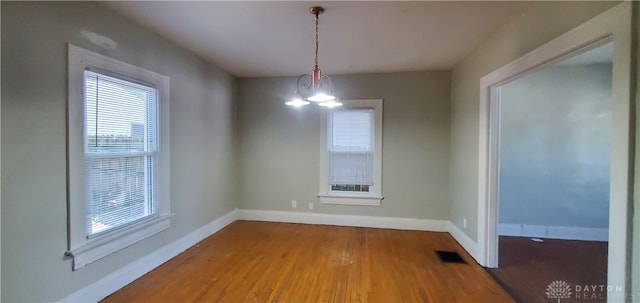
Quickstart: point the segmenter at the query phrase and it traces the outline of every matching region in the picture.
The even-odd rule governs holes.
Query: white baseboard
[[[330,214],[325,214],[309,212],[277,211],[238,209],[238,219],[243,220],[296,223],[328,225],[365,227],[410,230],[432,231],[441,232],[448,232],[448,220],[436,220],[390,217],[363,216]]]
[[[444,220],[413,219],[407,218],[360,216],[312,213],[308,212],[277,211],[239,209],[239,214],[238,219],[245,220],[314,224],[379,228],[444,232],[448,232],[477,262],[477,244],[468,236],[450,221]]]
[[[97,302],[137,279],[148,272],[167,261],[236,220],[239,212],[235,209],[192,232],[140,259],[127,265],[120,269],[93,283],[77,291],[62,299],[60,302]]]
[[[608,228],[595,228],[577,227],[555,226],[532,225],[522,224],[509,224],[501,223],[498,227],[498,234],[502,236],[508,236],[531,237],[557,239],[573,240],[596,241],[608,241]]]
[[[322,214],[318,213],[236,209],[221,217],[142,258],[71,294],[64,298],[59,302],[98,302],[123,287],[211,235],[238,219],[245,220],[329,225],[414,230],[442,232],[449,232],[458,243],[477,260],[477,244],[463,232],[449,221],[407,218]]]
[[[477,242],[473,240],[465,233],[454,224],[449,221],[448,227],[448,231],[451,235],[478,263],[478,247]]]

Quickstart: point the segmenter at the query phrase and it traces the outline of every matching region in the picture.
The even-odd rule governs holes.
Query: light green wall
[[[611,160],[612,114],[612,65],[608,63],[577,65],[550,65],[500,86],[499,193],[499,223],[598,228],[608,228]]]
[[[96,3],[73,2],[25,3],[1,1],[2,48],[2,143],[2,210],[2,301],[51,301],[59,299],[156,250],[236,207],[253,209],[290,210],[290,200],[298,199],[299,211],[305,211],[306,202],[317,202],[320,109],[309,107],[297,111],[281,104],[293,92],[294,78],[241,79],[237,84],[233,77]],[[68,42],[171,77],[171,183],[173,228],[72,273],[70,260],[62,259],[67,244],[66,229],[65,104],[66,100],[66,47]],[[384,200],[381,207],[359,207],[316,205],[316,212],[451,220],[462,229],[462,218],[467,218],[469,225],[465,232],[476,240],[477,196],[478,93],[480,77],[567,31],[612,6],[616,2],[544,2],[522,15],[516,17],[454,68],[453,72],[425,72],[338,76],[334,77],[337,93],[343,98],[384,98]],[[96,46],[81,36],[83,28],[108,37],[118,43],[116,50],[107,50]],[[639,271],[638,223],[635,224],[635,277]],[[635,279],[635,293],[640,293],[640,282]],[[234,98],[240,103],[239,111],[234,110]]]
[[[314,104],[298,109],[285,106],[284,102],[295,90],[295,78],[274,78],[240,79],[238,85],[238,132],[239,178],[238,195],[240,208],[268,210],[291,210],[291,200],[298,200],[298,211],[307,211],[307,202],[315,202],[315,212],[362,215],[434,219],[444,220],[448,219],[449,112],[450,72],[411,72],[407,73],[394,73],[338,76],[332,77],[336,92],[343,100],[383,98],[383,194],[385,198],[380,207],[319,205],[317,196],[319,183],[320,123],[321,112],[327,110]]]
[[[451,110],[451,140],[450,183],[456,186],[451,186],[450,197],[450,219],[454,224],[462,229],[463,218],[467,219],[468,227],[463,231],[473,239],[477,241],[478,161],[478,133],[480,78],[487,74],[575,27],[616,4],[616,2],[557,2],[539,2],[527,12],[516,17],[504,26],[466,58],[457,64],[452,71]]]
[[[635,89],[636,111],[636,147],[635,154],[636,168],[634,177],[635,189],[633,212],[634,219],[633,222],[631,265],[632,292],[636,297],[634,298],[640,298],[640,131],[637,130],[640,125],[640,20],[640,3],[634,2],[634,14],[632,18],[634,23],[635,53],[635,75],[636,85]]]
[[[170,243],[235,208],[233,157],[234,78],[167,41],[96,3],[86,2],[2,2],[1,6],[2,48],[2,175],[2,302],[39,302],[57,300]],[[174,214],[171,228],[141,242],[89,265],[76,272],[71,272],[71,261],[62,257],[67,245],[65,138],[66,134],[65,109],[67,92],[66,47],[67,42],[169,76],[171,81],[171,209]],[[110,38],[118,44],[114,51],[95,46],[81,35],[81,30],[88,30]]]

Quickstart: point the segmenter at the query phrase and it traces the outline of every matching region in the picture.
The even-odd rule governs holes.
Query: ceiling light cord
[[[319,40],[319,31],[318,27],[319,23],[319,13],[317,10],[315,13],[316,20],[315,23],[315,64],[317,67],[318,63],[318,58]]]

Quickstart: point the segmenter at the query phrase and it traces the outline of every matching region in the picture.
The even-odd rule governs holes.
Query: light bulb
[[[303,99],[303,98],[301,94],[300,94],[297,89],[296,91],[289,101],[284,104],[291,106],[298,107],[300,107],[308,104],[311,103]]]
[[[300,107],[305,105],[310,104],[310,102],[302,100],[303,99],[297,98],[293,98],[293,99],[285,103],[287,105],[296,107]]]
[[[336,99],[336,97],[330,94],[328,94],[322,91],[321,91],[309,97],[308,96],[307,100],[315,102],[322,102],[331,101]]]
[[[330,101],[323,102],[318,104],[319,106],[323,106],[329,108],[338,107],[344,105],[341,102],[337,101],[330,100]]]

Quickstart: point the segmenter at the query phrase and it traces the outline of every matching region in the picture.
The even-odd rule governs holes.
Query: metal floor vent
[[[441,261],[441,262],[446,263],[454,263],[467,264],[467,263],[457,252],[453,251],[444,251],[436,250],[436,253]]]

